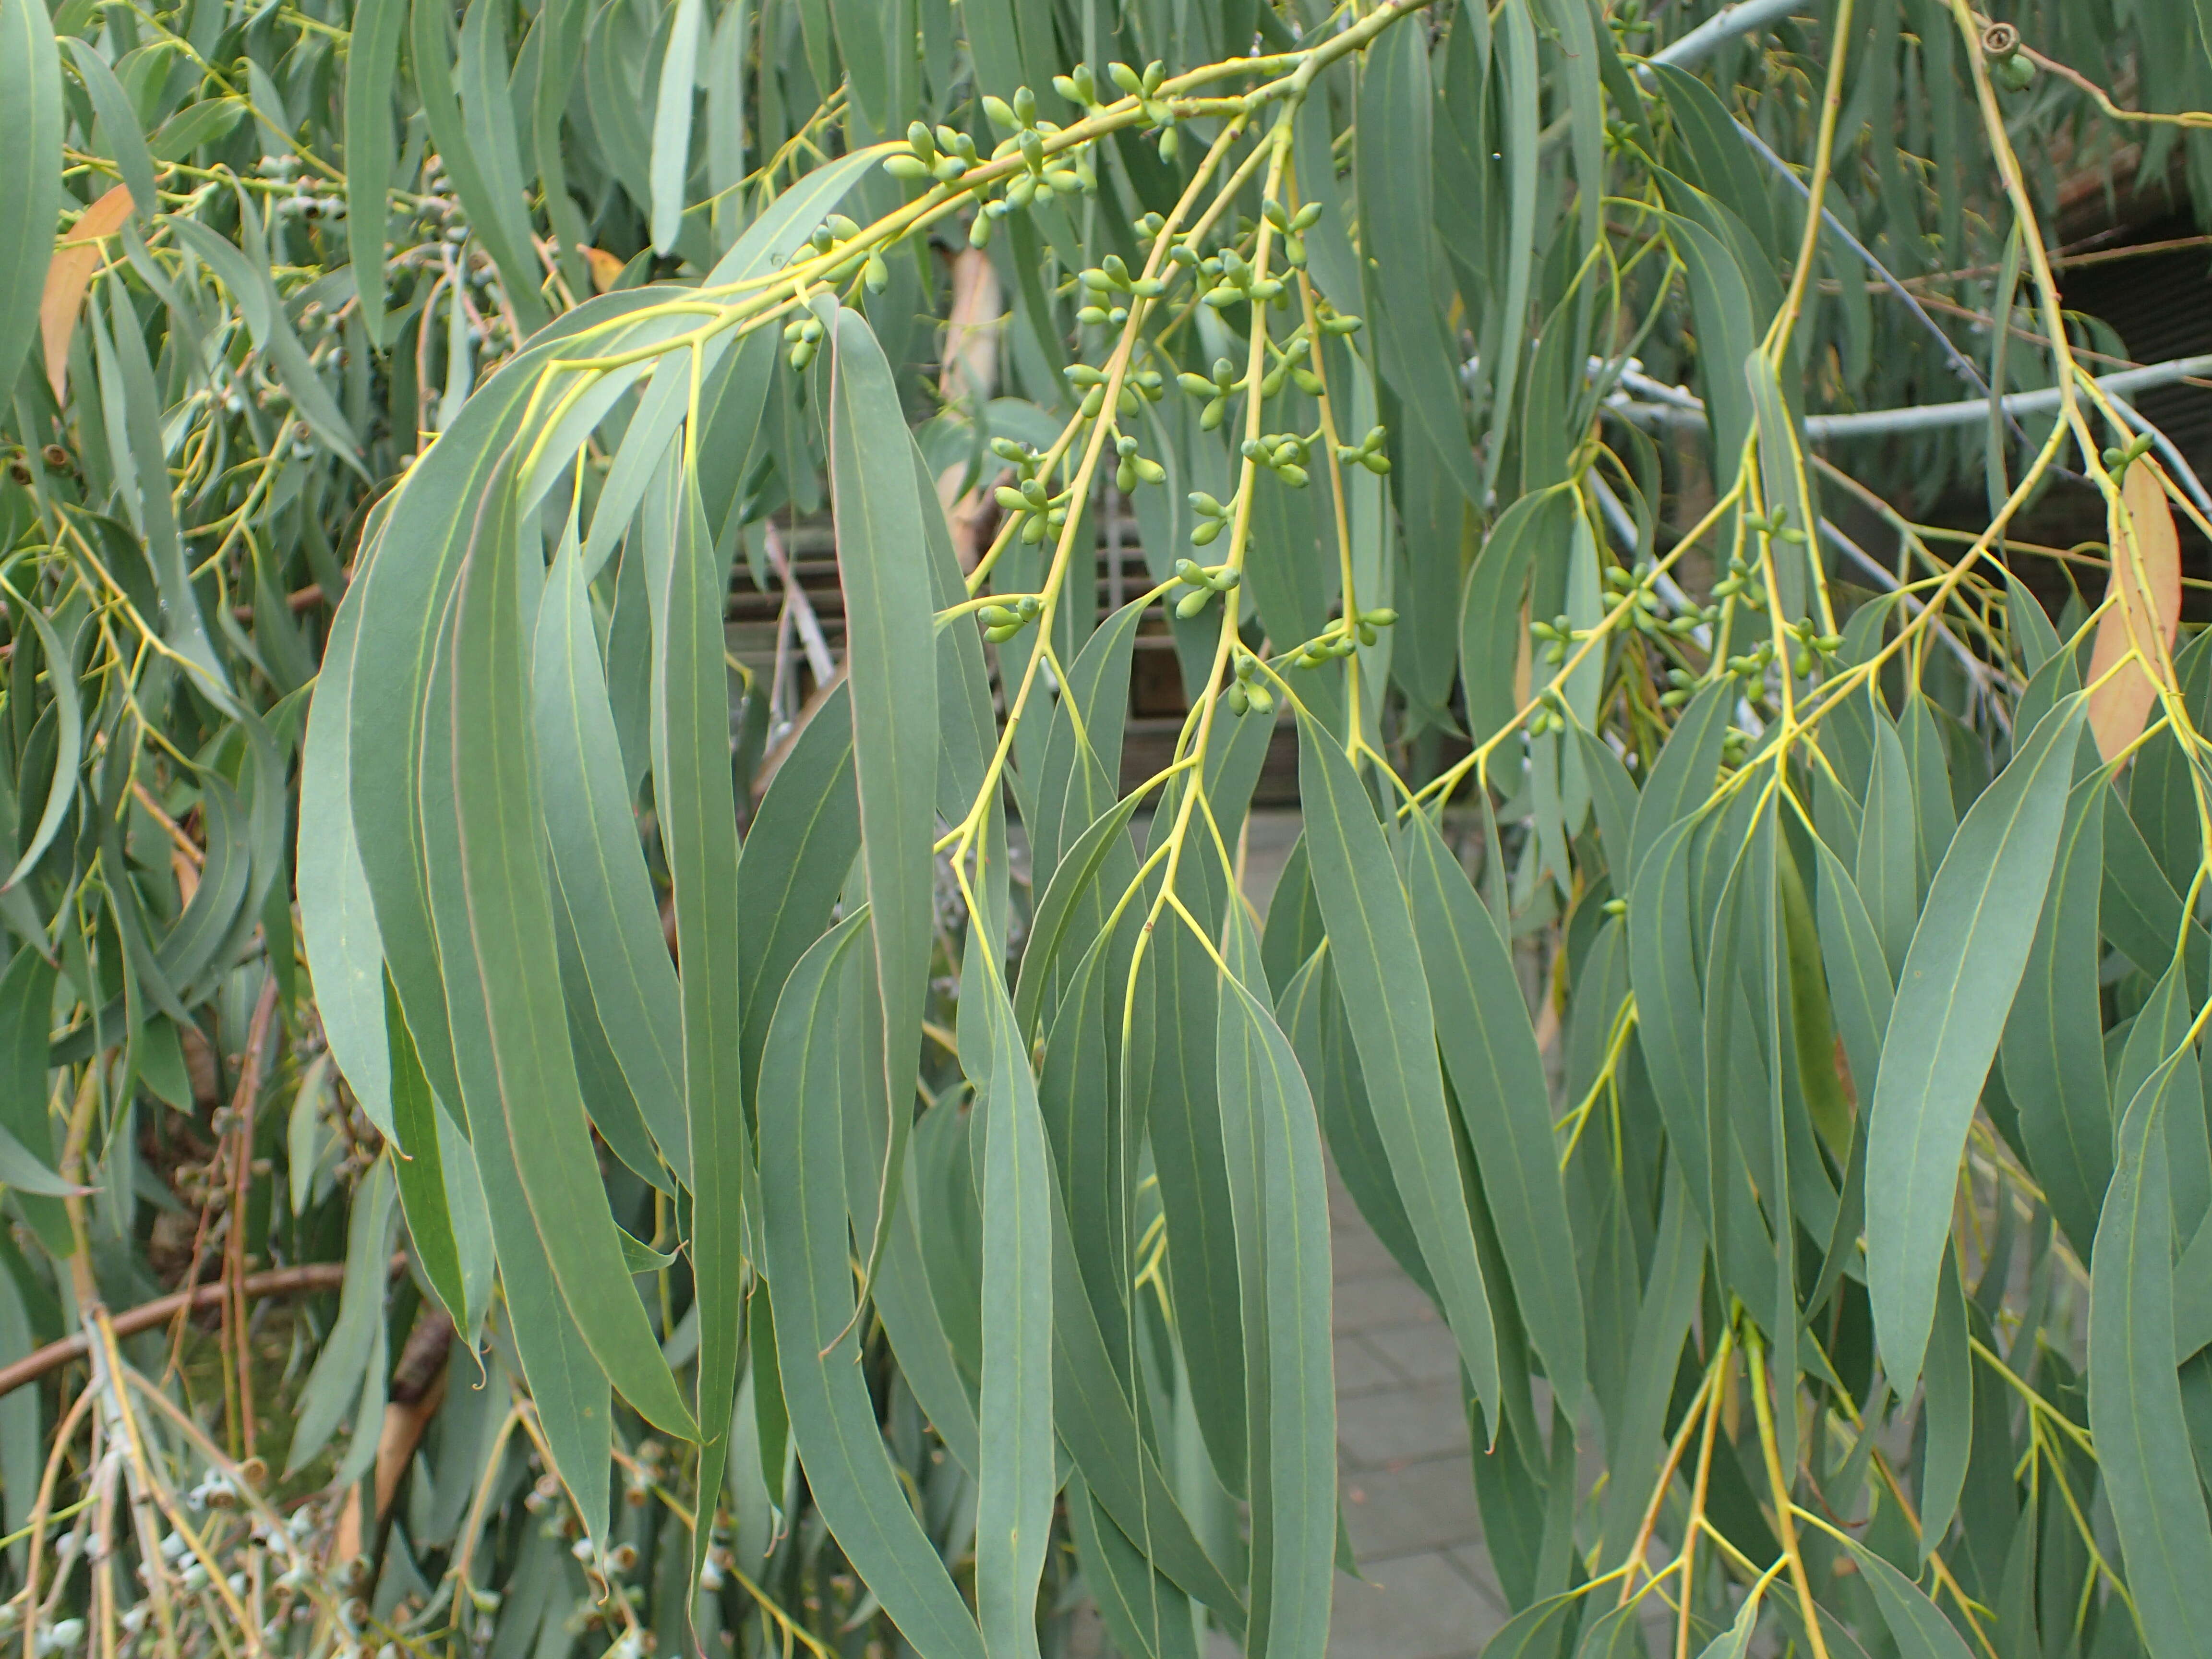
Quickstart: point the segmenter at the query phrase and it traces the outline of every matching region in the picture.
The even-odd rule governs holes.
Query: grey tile
[[[1425,1383],[1456,1382],[1461,1373],[1457,1346],[1448,1328],[1439,1321],[1369,1329],[1364,1339],[1409,1382]]]
[[[1441,1553],[1431,1552],[1379,1562],[1364,1569],[1365,1583],[1338,1577],[1328,1648],[1329,1659],[1457,1659],[1475,1654],[1506,1620],[1501,1607],[1474,1585]]]
[[[1455,1547],[1447,1552],[1455,1566],[1489,1599],[1503,1608],[1509,1605],[1488,1553],[1479,1543]]]
[[[1373,1468],[1405,1463],[1454,1452],[1464,1454],[1468,1443],[1467,1419],[1460,1390],[1455,1383],[1447,1387],[1410,1387],[1358,1395],[1340,1401],[1338,1420],[1340,1448],[1347,1461],[1358,1468]]]
[[[1366,1278],[1397,1274],[1400,1271],[1395,1258],[1371,1230],[1356,1218],[1349,1224],[1339,1224],[1334,1230],[1332,1248],[1333,1272],[1339,1283]]]
[[[1480,1528],[1469,1460],[1463,1451],[1399,1467],[1346,1471],[1341,1481],[1344,1513],[1355,1557],[1363,1561],[1388,1559],[1413,1552],[1473,1544],[1480,1538]]]
[[[1340,1399],[1379,1389],[1401,1387],[1404,1379],[1357,1334],[1337,1337],[1334,1345],[1336,1389]]]
[[[1437,1322],[1436,1310],[1425,1294],[1395,1268],[1388,1273],[1338,1283],[1334,1291],[1333,1326],[1339,1334],[1389,1327]]]

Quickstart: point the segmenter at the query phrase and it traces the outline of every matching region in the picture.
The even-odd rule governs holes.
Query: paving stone
[[[1509,1604],[1486,1550],[1478,1543],[1454,1547],[1447,1553],[1456,1568],[1491,1601],[1502,1608]]]
[[[1333,1326],[1338,1334],[1399,1326],[1439,1322],[1433,1304],[1420,1289],[1393,1267],[1389,1272],[1336,1285],[1334,1296]]]
[[[1468,1459],[1464,1450],[1395,1468],[1346,1470],[1340,1481],[1344,1513],[1355,1557],[1363,1561],[1391,1558],[1416,1551],[1473,1544],[1480,1539],[1480,1527]]]
[[[1340,1284],[1368,1278],[1399,1275],[1400,1270],[1395,1259],[1378,1237],[1355,1215],[1337,1223],[1333,1249],[1333,1269],[1334,1279]]]
[[[1402,1386],[1404,1378],[1358,1335],[1340,1336],[1334,1344],[1336,1389],[1339,1397],[1346,1398],[1373,1390]]]
[[[1338,1577],[1328,1649],[1329,1659],[1458,1659],[1476,1654],[1507,1620],[1502,1608],[1454,1566],[1443,1553],[1433,1551],[1378,1562],[1362,1569],[1367,1583]]]
[[[1406,1463],[1452,1453],[1464,1455],[1468,1443],[1467,1418],[1457,1382],[1446,1387],[1410,1387],[1363,1395],[1339,1402],[1339,1445],[1346,1459],[1358,1468],[1375,1468]]]
[[[1460,1376],[1460,1361],[1456,1345],[1448,1328],[1440,1322],[1427,1322],[1371,1329],[1364,1333],[1364,1340],[1410,1383],[1456,1383]]]

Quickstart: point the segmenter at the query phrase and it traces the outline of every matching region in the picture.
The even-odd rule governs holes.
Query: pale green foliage
[[[2186,7],[2043,3],[2000,27],[1948,0],[1674,5],[854,0],[186,0],[175,9],[0,0],[0,362],[7,362],[0,995],[0,1364],[82,1330],[79,1348],[0,1399],[9,1623],[32,1659],[63,1651],[526,1654],[730,1648],[1023,1659],[1060,1649],[1083,1598],[1132,1659],[1322,1655],[1339,1551],[1328,1169],[1449,1326],[1481,1449],[1470,1468],[1518,1655],[1716,1652],[2184,1656],[2212,1628],[2212,1142],[2204,1066],[2212,646],[2166,636],[2181,585],[2170,526],[2203,488],[2106,386],[2111,332],[2058,307],[2052,156],[2211,177],[2212,65]],[[836,534],[844,662],[802,700],[795,660],[826,649],[795,586],[773,673],[730,656],[728,584],[783,586],[786,528],[826,514]],[[2012,571],[2024,512],[2061,471],[2105,501],[2116,547],[2069,555],[2089,590],[2052,621]],[[1262,917],[1243,899],[1243,828],[1272,744],[1297,751],[1304,832]],[[1157,773],[1124,788],[1133,661],[1171,649],[1191,710]],[[1152,585],[1101,617],[1093,552],[1133,519]],[[213,1286],[207,1330],[117,1316],[185,1282]],[[1975,537],[1900,516],[1954,485],[1991,506]]]

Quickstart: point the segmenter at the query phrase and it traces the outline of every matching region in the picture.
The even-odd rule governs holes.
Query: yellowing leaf
[[[625,262],[617,256],[596,246],[586,246],[581,251],[589,267],[594,292],[604,294],[612,289],[619,280],[625,267]]]
[[[48,268],[41,300],[40,319],[46,368],[58,402],[66,403],[67,361],[76,323],[91,279],[100,267],[102,256],[100,243],[117,231],[132,210],[132,198],[126,186],[118,184],[93,204],[62,238]]]
[[[2120,497],[2109,509],[2109,539],[2113,563],[2107,599],[2116,600],[2100,622],[2087,681],[2097,688],[2089,697],[2088,720],[2100,757],[2109,762],[2139,735],[2157,693],[2157,683],[2143,661],[2132,662],[2106,681],[2104,678],[2134,647],[2145,659],[2152,657],[2155,634],[2160,656],[2174,640],[2180,607],[2180,571],[2176,530],[2159,479],[2148,465],[2132,465],[2124,476]]]

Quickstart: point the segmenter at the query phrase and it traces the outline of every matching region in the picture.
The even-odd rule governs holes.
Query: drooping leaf
[[[928,1659],[980,1659],[985,1650],[975,1626],[902,1493],[884,1449],[857,1358],[849,1229],[846,1210],[842,1093],[860,1086],[852,1069],[866,1062],[859,1032],[867,988],[864,910],[850,916],[802,957],[784,988],[763,1059],[760,1102],[762,1180],[767,1268],[776,1291],[775,1335],[784,1396],[814,1497],[840,1545],[910,1644]]]
[[[0,106],[11,112],[15,162],[0,173],[0,385],[12,386],[36,331],[58,215],[64,204],[63,166],[64,106],[60,64],[53,26],[47,9],[32,0],[7,0],[0,13]]]
[[[2057,852],[2076,739],[2087,712],[2083,700],[2070,697],[2047,715],[1966,816],[1934,882],[1905,961],[1871,1099],[1868,1158],[1869,1285],[1878,1340],[1893,1386],[1918,1372],[1933,1313],[1941,1243],[1948,1232],[1958,1161],[1979,1087],[1996,1049],[2026,961]]]
[[[1333,962],[1394,1177],[1475,1392],[1486,1402],[1498,1399],[1498,1373],[1490,1304],[1453,1147],[1436,1044],[1436,1026],[1411,913],[1368,797],[1342,751],[1300,710],[1301,790],[1314,884],[1328,929]]]

